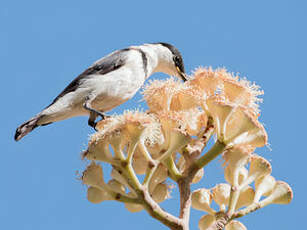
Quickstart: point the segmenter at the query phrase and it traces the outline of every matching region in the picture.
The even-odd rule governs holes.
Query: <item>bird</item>
[[[148,43],[137,46],[133,46],[115,51],[103,57],[95,62],[71,82],[52,102],[40,112],[30,119],[19,126],[16,130],[14,138],[17,142],[37,127],[41,126],[45,126],[55,122],[71,118],[77,116],[89,116],[88,125],[95,129],[97,118],[105,119],[105,112],[111,110],[133,97],[136,93],[143,85],[146,79],[150,77],[153,73],[160,72],[177,77],[183,81],[187,81],[182,55],[176,47],[168,43],[161,42],[155,43]]]

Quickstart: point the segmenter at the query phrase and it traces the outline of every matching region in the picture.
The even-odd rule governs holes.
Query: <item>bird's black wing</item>
[[[64,96],[66,94],[75,91],[80,85],[83,80],[91,75],[95,74],[102,75],[106,74],[120,68],[121,67],[125,64],[127,58],[127,54],[125,53],[130,50],[128,49],[121,49],[123,50],[116,51],[105,57],[101,59],[96,62],[82,73],[69,84],[53,101],[48,107],[53,104],[60,98]]]

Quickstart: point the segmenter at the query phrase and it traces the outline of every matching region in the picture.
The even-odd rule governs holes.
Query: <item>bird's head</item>
[[[156,72],[161,72],[178,77],[184,81],[187,81],[183,60],[181,55],[178,49],[172,45],[167,43],[160,42],[151,44],[155,46],[155,51],[158,57],[158,61],[156,69]]]

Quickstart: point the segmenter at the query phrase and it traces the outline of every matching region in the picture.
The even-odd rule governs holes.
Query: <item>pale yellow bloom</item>
[[[255,184],[256,192],[254,200],[254,202],[259,202],[259,201],[261,198],[261,196],[269,196],[272,192],[275,186],[276,182],[274,177],[270,175],[267,175],[260,178],[256,179]]]
[[[252,204],[254,199],[255,193],[254,189],[250,186],[245,186],[240,192],[240,194],[236,205],[236,209],[239,209],[245,206],[248,206]]]
[[[94,187],[90,186],[87,191],[87,199],[92,203],[97,204],[102,202],[103,201],[108,200],[112,200],[113,198],[105,191],[101,189]]]
[[[161,183],[157,185],[154,190],[153,189],[152,196],[153,200],[157,202],[157,203],[161,203],[162,202],[166,199],[169,198],[169,194],[168,187],[165,183]]]
[[[281,181],[277,181],[271,194],[267,197],[261,201],[260,200],[260,205],[265,206],[269,204],[286,204],[290,203],[293,197],[293,193],[291,187],[285,182]]]
[[[208,212],[209,214],[213,215],[215,214],[215,210],[210,207],[212,200],[212,195],[210,191],[210,190],[203,188],[196,190],[192,193],[192,207],[195,209]]]
[[[238,186],[240,182],[239,181],[240,172],[243,173],[242,168],[248,163],[251,156],[251,154],[254,150],[254,148],[250,146],[242,145],[237,145],[239,146],[235,146],[232,148],[228,149],[224,152],[223,157],[227,166],[225,169],[225,175],[228,174],[227,176],[230,181],[231,185],[236,186]]]
[[[217,184],[214,188],[213,187],[211,191],[212,193],[212,197],[215,202],[220,206],[220,210],[223,211],[225,210],[227,205],[228,205],[229,201],[229,199],[231,187],[229,184],[223,183],[219,183],[221,184]]]
[[[205,215],[201,217],[199,221],[198,226],[200,230],[211,230],[216,229],[216,220],[214,216],[207,214],[209,215]]]
[[[225,227],[225,230],[247,230],[247,229],[241,222],[234,220],[232,220],[232,221],[228,223]]]
[[[105,183],[103,179],[103,174],[102,167],[98,164],[96,164],[93,160],[90,165],[88,165],[86,169],[83,173],[82,178],[83,183],[89,185],[89,186],[98,187],[98,188],[101,187],[105,186]]]

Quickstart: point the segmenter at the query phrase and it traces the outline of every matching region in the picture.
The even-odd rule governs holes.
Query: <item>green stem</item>
[[[207,165],[210,162],[223,152],[226,146],[226,145],[218,140],[217,140],[215,144],[213,146],[205,155],[198,159],[195,163],[198,169],[200,169]]]
[[[170,156],[164,160],[165,165],[168,169],[170,173],[175,180],[176,181],[178,181],[182,176],[182,175],[177,168],[175,163],[172,157],[173,156]]]

